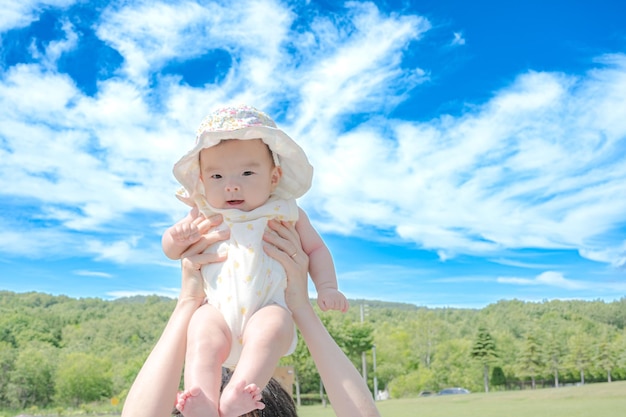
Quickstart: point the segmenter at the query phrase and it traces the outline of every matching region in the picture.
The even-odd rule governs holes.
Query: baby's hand
[[[196,242],[200,239],[201,235],[199,230],[196,224],[194,222],[190,223],[186,223],[178,224],[172,227],[170,231],[173,241],[177,244],[183,246],[190,245]]]
[[[204,233],[207,233],[211,225],[210,221],[196,211],[194,214],[196,215],[193,221],[181,221],[170,228],[170,233],[172,238],[176,245],[185,247],[193,244],[199,241],[201,237]]]
[[[329,289],[323,289],[318,291],[318,295],[317,302],[322,311],[335,310],[340,311],[345,313],[349,309],[349,304],[345,296],[340,291],[336,289],[331,288]]]

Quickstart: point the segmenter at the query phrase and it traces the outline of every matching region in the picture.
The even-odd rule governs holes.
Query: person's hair
[[[262,392],[262,400],[265,405],[264,410],[254,410],[240,417],[297,417],[296,406],[291,396],[276,379],[272,377]],[[222,377],[220,391],[222,391],[228,383],[232,375],[232,371],[226,368],[222,368]],[[172,413],[173,417],[182,415],[175,407]]]

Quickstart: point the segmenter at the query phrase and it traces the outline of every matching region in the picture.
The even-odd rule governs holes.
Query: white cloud
[[[583,291],[585,299],[593,299],[599,295],[604,295],[608,293],[612,295],[616,294],[620,294],[626,291],[626,283],[622,281],[617,281],[613,279],[599,279],[594,281],[586,280],[575,280],[566,278],[563,273],[556,271],[546,271],[533,278],[507,277],[498,277],[497,282],[501,284],[517,285],[522,286],[546,287],[557,288],[562,290],[577,291]]]
[[[39,14],[45,7],[66,7],[76,3],[76,0],[21,0],[17,1],[13,0],[0,0],[0,10],[3,10],[0,14],[0,33],[16,28],[21,28],[27,26],[32,22],[38,19]]]
[[[49,69],[55,69],[56,63],[63,53],[73,50],[76,46],[78,42],[79,36],[74,30],[73,25],[67,20],[63,18],[62,25],[62,29],[66,36],[66,38],[61,40],[51,41],[45,48],[45,55],[42,60],[42,63]],[[34,57],[37,58],[37,53],[35,50]]]
[[[493,262],[498,264],[520,268],[531,269],[541,269],[554,268],[554,265],[542,264],[533,263],[520,261],[518,260],[503,258],[496,259],[492,259]]]
[[[584,248],[580,250],[582,257],[599,262],[611,264],[613,267],[623,269],[626,267],[626,241],[623,242],[612,247],[601,247],[597,245],[598,249],[590,249]]]
[[[59,255],[68,248],[64,244],[70,241],[69,237],[57,230],[49,230],[43,229],[31,231],[26,235],[20,228],[6,222],[1,226],[0,235],[0,252],[6,254],[22,257],[38,257],[45,253],[49,255]]]
[[[453,39],[451,42],[452,45],[465,45],[466,41],[463,35],[463,33],[459,32],[454,32],[453,35]]]
[[[301,202],[317,214],[313,220],[322,230],[350,234],[366,233],[369,227],[395,230],[399,237],[438,252],[442,261],[458,254],[498,254],[504,248],[577,248],[582,256],[619,266],[624,264],[623,240],[614,238],[626,212],[626,166],[620,157],[626,148],[626,56],[604,56],[588,73],[577,76],[532,71],[519,76],[511,85],[495,93],[492,99],[458,117],[445,116],[430,121],[400,120],[362,116],[390,109],[405,99],[409,91],[428,79],[424,69],[403,67],[406,50],[431,28],[424,17],[381,13],[373,3],[349,3],[345,16],[318,16],[307,26],[294,27],[294,10],[272,0],[226,8],[215,2],[137,2],[107,9],[95,23],[97,35],[124,56],[123,70],[114,78],[99,82],[97,95],[86,97],[68,76],[54,70],[56,59],[76,44],[75,35],[68,24],[65,39],[51,43],[39,63],[11,67],[0,80],[0,179],[3,194],[37,203],[39,218],[61,226],[52,232],[61,236],[71,230],[104,232],[130,214],[147,212],[172,219],[186,210],[172,195],[175,188],[170,166],[191,146],[196,125],[207,112],[223,102],[250,102],[276,115],[285,130],[300,141],[316,168],[314,187]],[[196,58],[216,48],[228,52],[233,66],[218,84],[192,88],[159,73],[167,62]],[[125,238],[112,242],[94,239],[81,250],[100,259],[130,263],[145,247],[134,231]],[[27,25],[41,3],[24,3],[24,9],[9,9],[21,17],[5,17],[0,27]],[[0,225],[0,243],[7,251],[17,232],[8,225]],[[44,250],[38,233],[22,237],[24,246]]]
[[[548,286],[571,290],[580,290],[593,287],[591,283],[569,280],[564,277],[562,273],[553,271],[547,271],[542,273],[533,279],[506,277],[501,277],[496,280],[500,283],[518,285],[525,285]]]
[[[120,9],[113,5],[103,12],[97,31],[98,36],[112,45],[125,59],[125,72],[130,79],[139,84],[145,84],[152,68],[163,65],[169,59],[177,57],[187,58],[196,54],[202,47],[204,39],[193,39],[200,29],[203,21],[212,27],[216,22],[211,19],[212,14],[210,7],[204,8],[195,3],[187,1],[176,5],[163,2],[153,2],[141,1],[130,4],[124,4]],[[220,10],[219,6],[214,6],[213,11]]]
[[[108,8],[103,15],[97,31],[98,36],[113,46],[125,58],[124,71],[136,84],[145,85],[151,73],[173,60],[182,61],[199,56],[214,49],[223,49],[234,56],[234,71],[241,72],[246,82],[250,82],[255,86],[260,86],[272,78],[276,82],[273,70],[284,59],[282,48],[289,36],[288,29],[294,16],[284,4],[271,0],[257,1],[241,1],[234,7],[230,4],[223,5],[218,2],[206,2],[201,5],[193,1],[175,2],[163,2],[143,1]]]
[[[107,293],[107,295],[113,298],[119,298],[139,296],[150,296],[154,295],[159,296],[170,298],[177,298],[179,294],[180,290],[175,288],[161,288],[153,290],[129,291],[112,291]]]
[[[102,261],[104,260],[122,264],[128,263],[132,261],[137,262],[137,259],[141,259],[140,256],[143,255],[137,248],[137,244],[141,238],[140,236],[130,236],[122,240],[110,242],[105,242],[91,239],[85,242],[86,250],[96,255],[96,260]]]
[[[89,277],[104,278],[112,278],[112,275],[108,273],[101,272],[95,271],[81,270],[78,270],[74,271],[75,276],[76,275]]]
[[[321,205],[330,219],[324,226],[347,233],[357,233],[364,224],[395,228],[401,237],[427,247],[444,251],[444,257],[456,253],[485,254],[507,248],[557,248],[598,250],[603,247],[622,244],[601,237],[623,224],[626,202],[626,166],[620,158],[626,145],[626,111],[613,91],[626,92],[626,57],[613,57],[581,77],[571,77],[563,74],[531,72],[520,76],[515,83],[497,93],[492,100],[458,118],[443,116],[437,120],[419,123],[403,120],[370,120],[352,131],[338,134],[317,174],[316,204]]]
[[[426,19],[416,16],[382,16],[372,3],[350,3],[351,9],[345,20],[337,24],[328,19],[318,18],[312,25],[314,42],[305,61],[306,69],[296,74],[299,82],[304,81],[299,93],[302,105],[297,111],[298,119],[294,121],[293,129],[298,137],[305,134],[313,141],[311,145],[323,149],[338,132],[324,140],[323,130],[314,126],[320,124],[332,127],[337,118],[355,113],[365,113],[396,105],[404,94],[424,79],[424,71],[418,68],[404,73],[399,68],[403,53],[409,42],[418,40],[424,32],[430,29],[430,24]]]

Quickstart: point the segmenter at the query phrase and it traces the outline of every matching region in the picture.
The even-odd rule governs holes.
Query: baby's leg
[[[247,398],[248,392],[241,389],[246,387],[260,391],[265,387],[272,376],[279,360],[288,351],[294,336],[294,326],[290,312],[277,305],[270,305],[263,308],[256,312],[247,323],[243,336],[243,348],[240,359],[229,383],[224,389],[220,401],[220,415],[224,417],[237,416],[244,414],[256,408],[264,407],[263,403],[257,403],[256,407],[245,410],[241,410],[242,398]]]
[[[210,305],[205,304],[195,312],[189,324],[187,335],[187,345],[184,377],[185,391],[179,395],[176,407],[186,417],[219,417],[218,413],[221,379],[221,367],[230,352],[231,340],[230,332],[220,312]]]

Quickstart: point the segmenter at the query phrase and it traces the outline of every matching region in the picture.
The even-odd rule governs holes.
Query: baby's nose
[[[240,190],[240,186],[237,184],[233,184],[235,183],[226,185],[226,188],[225,188],[227,192],[236,192]]]

